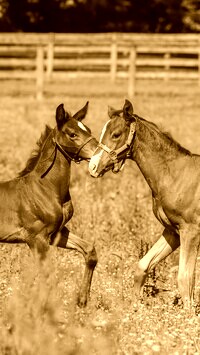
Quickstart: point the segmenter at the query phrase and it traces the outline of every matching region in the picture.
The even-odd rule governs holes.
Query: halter
[[[65,149],[69,148],[58,143],[58,142],[54,136],[52,139],[53,143],[55,147],[54,152],[54,157],[52,162],[45,172],[41,175],[41,178],[44,178],[49,172],[52,168],[55,162],[57,155],[57,150],[59,150],[65,158],[67,160],[70,162],[73,161],[78,164],[84,159],[78,156],[83,147],[89,142],[93,139],[95,139],[95,138],[91,136],[86,139],[86,140],[77,150],[77,152],[72,157],[71,155],[67,153]]]
[[[99,147],[105,151],[109,156],[112,161],[113,161],[114,165],[114,166],[118,167],[119,162],[122,160],[124,160],[130,158],[131,154],[131,147],[132,145],[135,132],[135,128],[136,122],[132,122],[131,121],[129,134],[127,140],[120,148],[116,149],[111,149],[106,145],[101,142],[98,144],[98,148]]]
[[[67,153],[65,149],[69,149],[71,147],[67,147],[62,145],[58,143],[54,137],[53,136],[53,141],[56,147],[63,155],[67,160],[72,161],[73,161],[78,164],[79,163],[84,159],[78,156],[83,147],[89,142],[93,139],[95,138],[91,136],[86,139],[86,140],[78,149],[76,153],[72,156]]]

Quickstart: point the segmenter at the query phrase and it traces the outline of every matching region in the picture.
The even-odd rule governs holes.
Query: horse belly
[[[9,237],[10,239],[12,235],[21,230],[21,226],[19,221],[17,213],[14,209],[13,206],[9,206],[9,208],[5,206],[3,207],[5,208],[0,208],[0,242],[5,240]]]
[[[22,243],[26,242],[26,236],[27,234],[24,228],[22,227],[11,226],[7,226],[1,225],[0,236],[0,243]]]

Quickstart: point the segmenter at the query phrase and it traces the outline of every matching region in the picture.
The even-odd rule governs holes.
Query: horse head
[[[91,131],[82,121],[85,117],[87,113],[88,105],[88,101],[86,105],[72,116],[72,115],[65,111],[63,103],[59,105],[56,110],[56,121],[57,125],[54,140],[57,147],[66,158],[72,160],[76,162],[83,160],[90,160],[96,148],[98,143],[95,138],[91,135]]]
[[[131,103],[126,99],[123,109],[119,110],[109,107],[108,110],[108,114],[110,118],[104,126],[101,134],[99,143],[90,161],[89,166],[89,171],[92,177],[97,177],[102,176],[106,171],[111,170],[115,173],[119,172],[123,167],[126,159],[129,158],[132,146],[134,139],[136,118],[133,114],[133,107]]]

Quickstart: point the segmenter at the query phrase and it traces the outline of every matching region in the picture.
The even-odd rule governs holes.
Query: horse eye
[[[74,133],[70,133],[69,137],[70,135],[70,138],[75,138],[77,135]]]
[[[113,133],[112,138],[114,139],[118,139],[121,135],[121,133]]]

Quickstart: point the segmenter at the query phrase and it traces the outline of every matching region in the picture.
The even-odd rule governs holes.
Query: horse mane
[[[144,125],[149,127],[149,126],[155,130],[158,134],[163,136],[167,144],[172,147],[176,149],[177,151],[186,155],[191,155],[191,152],[185,148],[181,146],[181,144],[176,141],[168,131],[164,131],[161,129],[154,123],[150,121],[148,121],[138,116],[137,116],[144,124]]]
[[[25,168],[20,172],[18,173],[18,177],[22,177],[26,175],[32,171],[35,167],[40,157],[44,143],[48,137],[51,132],[52,132],[52,128],[46,124],[44,132],[41,135],[39,139],[36,143],[37,147],[33,150],[28,160],[27,161]]]

